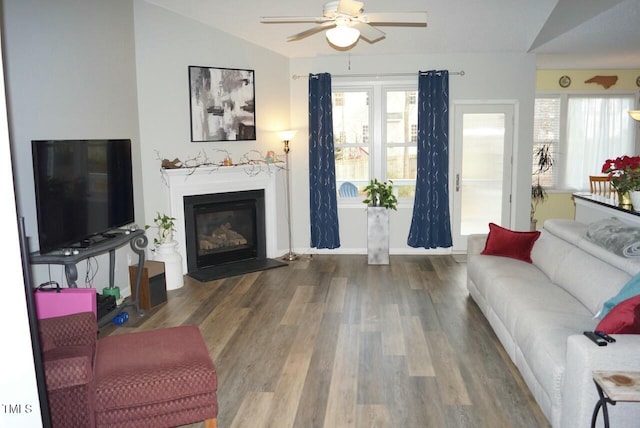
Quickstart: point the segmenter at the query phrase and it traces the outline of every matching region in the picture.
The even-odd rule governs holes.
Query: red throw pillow
[[[636,295],[616,305],[600,322],[596,328],[599,331],[603,331],[608,334],[640,334],[640,295]]]
[[[481,254],[508,257],[520,260],[525,262],[532,263],[530,255],[534,244],[540,235],[539,231],[528,232],[514,231],[501,227],[494,223],[489,223],[489,233],[487,238],[485,247]]]

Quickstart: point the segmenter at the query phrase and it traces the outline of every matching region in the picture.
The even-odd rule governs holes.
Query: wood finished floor
[[[300,427],[549,427],[548,423],[486,321],[466,290],[466,265],[449,256],[392,256],[389,266],[368,266],[365,255],[318,255],[291,263],[286,267],[204,283],[185,277],[185,287],[168,292],[168,301],[142,318],[132,315],[125,327],[104,326],[101,336],[180,325],[199,325],[218,371],[219,428]]]

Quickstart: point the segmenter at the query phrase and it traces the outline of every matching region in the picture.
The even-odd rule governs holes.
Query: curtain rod
[[[351,77],[355,78],[372,77],[378,78],[383,77],[410,77],[415,76],[415,73],[382,73],[378,74],[354,74],[336,75],[332,75],[332,77],[339,78]],[[450,72],[449,75],[455,75],[464,76],[466,71],[462,70],[457,72]],[[295,80],[305,78],[309,76],[303,75],[298,75],[294,74],[291,79]],[[424,73],[423,71],[419,73]]]

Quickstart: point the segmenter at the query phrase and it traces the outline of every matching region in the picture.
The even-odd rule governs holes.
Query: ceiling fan
[[[418,12],[364,13],[364,2],[352,0],[337,0],[328,2],[324,5],[322,17],[281,16],[261,17],[261,23],[304,23],[308,22],[317,24],[309,29],[288,37],[287,41],[297,41],[323,30],[328,29],[326,36],[330,43],[343,49],[352,45],[361,37],[370,43],[374,43],[385,37],[385,33],[373,25],[392,26],[426,26],[426,12]]]

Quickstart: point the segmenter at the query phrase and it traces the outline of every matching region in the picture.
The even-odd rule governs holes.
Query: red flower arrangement
[[[632,157],[624,155],[613,160],[610,159],[606,160],[602,168],[602,172],[607,174],[611,179],[613,187],[617,190],[619,194],[633,191],[640,190],[640,156],[634,156]]]

